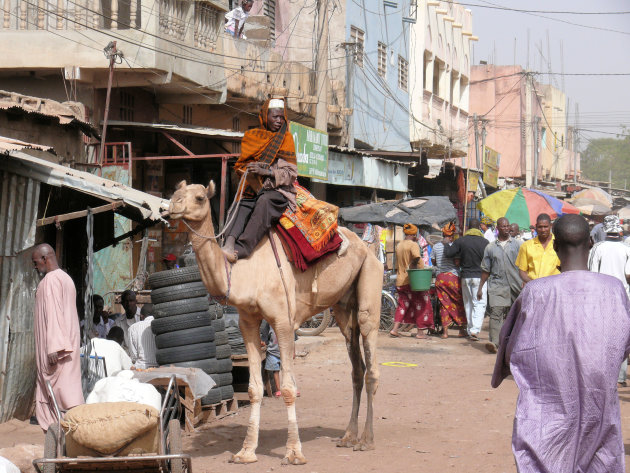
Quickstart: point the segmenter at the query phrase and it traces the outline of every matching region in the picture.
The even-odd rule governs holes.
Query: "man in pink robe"
[[[36,396],[36,417],[41,428],[46,432],[50,425],[57,421],[54,405],[47,391],[46,382],[50,381],[59,408],[63,411],[84,403],[81,382],[80,357],[80,331],[76,305],[76,289],[71,278],[59,268],[54,251],[49,244],[37,245],[32,255],[33,266],[43,278],[39,283],[36,295],[34,315],[34,326],[37,373]]]

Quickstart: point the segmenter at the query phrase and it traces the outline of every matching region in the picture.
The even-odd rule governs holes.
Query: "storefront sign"
[[[324,132],[294,122],[290,122],[290,133],[292,134],[295,144],[297,160],[298,172],[300,176],[315,178],[326,181],[328,178],[328,134]]]
[[[486,146],[483,154],[484,158],[483,171],[483,182],[488,185],[496,188],[498,183],[499,167],[499,163],[500,157],[499,153],[492,149]]]

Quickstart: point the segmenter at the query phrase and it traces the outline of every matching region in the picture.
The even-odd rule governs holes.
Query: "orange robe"
[[[76,291],[73,281],[64,271],[57,269],[46,274],[38,286],[35,300],[34,319],[34,327],[37,371],[36,398],[36,416],[41,427],[46,431],[51,424],[57,421],[53,403],[48,394],[46,382],[50,381],[59,408],[64,411],[84,402],[81,384],[80,353],[80,331],[76,305]],[[49,365],[47,354],[59,352],[59,362],[55,365]]]

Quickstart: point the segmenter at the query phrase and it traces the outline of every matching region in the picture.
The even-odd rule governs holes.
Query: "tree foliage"
[[[612,171],[612,188],[624,188],[625,179],[630,181],[630,136],[627,129],[624,128],[623,134],[617,136],[619,138],[604,138],[592,139],[585,150],[581,153],[581,164],[582,174],[585,179],[599,181],[603,181],[607,182],[609,178],[609,171]]]

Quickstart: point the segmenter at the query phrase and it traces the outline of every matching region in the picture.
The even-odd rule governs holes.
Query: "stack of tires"
[[[231,351],[223,317],[222,305],[210,302],[197,265],[185,267],[151,274],[148,279],[148,284],[152,290],[151,294],[154,316],[151,327],[156,337],[157,352],[156,356],[158,364],[200,368],[211,376],[217,385],[201,400],[203,405],[215,404],[233,398]]]
[[[239,326],[239,315],[237,309],[232,306],[226,306],[224,309],[224,319],[231,349],[233,355],[241,355],[246,354],[245,344]]]

